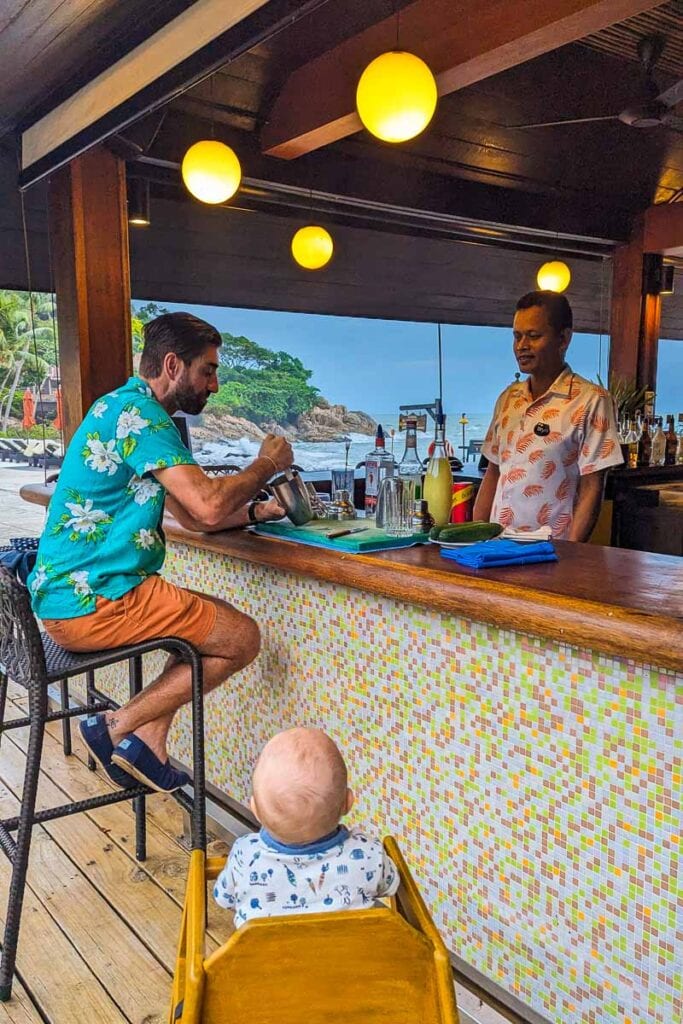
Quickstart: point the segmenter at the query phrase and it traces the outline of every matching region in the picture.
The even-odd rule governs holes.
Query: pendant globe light
[[[571,279],[571,272],[568,266],[562,261],[550,261],[543,264],[539,269],[537,273],[537,281],[538,287],[542,290],[547,290],[562,293],[568,286]]]
[[[297,229],[291,241],[291,250],[294,260],[305,269],[312,270],[320,269],[326,265],[332,257],[334,246],[333,240],[329,232],[323,227],[316,225],[308,225]]]
[[[192,145],[187,151],[183,159],[181,171],[184,183],[194,197],[207,204],[218,204],[226,201],[234,195],[239,187],[242,173],[240,163],[234,151],[228,146],[216,140],[203,140]]]
[[[399,143],[414,138],[424,130],[432,119],[437,104],[437,86],[433,74],[425,62],[415,55],[405,51],[395,50],[383,54],[373,60],[364,70],[358,83],[356,95],[357,111],[364,126],[379,139],[392,143]]]

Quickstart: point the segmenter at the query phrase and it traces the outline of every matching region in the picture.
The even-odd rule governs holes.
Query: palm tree
[[[0,416],[2,429],[6,431],[16,392],[22,383],[41,385],[48,371],[48,364],[42,356],[49,352],[49,345],[54,343],[55,333],[50,296],[39,293],[34,293],[32,309],[27,293],[5,290],[0,290],[0,372],[5,371],[0,388],[0,395],[7,389],[7,395],[0,399]],[[34,329],[35,333],[35,351],[34,346]]]

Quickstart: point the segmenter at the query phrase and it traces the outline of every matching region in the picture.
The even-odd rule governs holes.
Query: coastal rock
[[[374,435],[377,423],[368,415],[360,411],[352,411],[342,404],[333,405],[322,399],[308,412],[299,416],[296,422],[296,432],[298,440],[314,442],[329,441],[340,441],[345,435],[356,433]]]
[[[299,441],[316,442],[339,441],[349,434],[365,434],[373,437],[377,425],[371,417],[360,411],[350,411],[343,405],[333,405],[321,398],[318,404],[306,414],[300,415],[294,425],[284,425],[273,422],[264,422],[260,426],[246,419],[207,411],[202,417],[199,425],[192,424],[192,436],[200,441],[214,441],[218,439],[237,440],[244,438],[259,442],[269,433],[284,437],[291,442]]]
[[[261,441],[266,436],[266,432],[254,423],[246,419],[225,414],[218,414],[206,411],[202,417],[201,425],[192,425],[192,435],[200,440],[214,441],[218,439],[231,439],[238,440],[244,438],[255,441]]]

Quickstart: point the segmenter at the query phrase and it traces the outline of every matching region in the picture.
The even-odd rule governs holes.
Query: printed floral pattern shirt
[[[613,400],[607,391],[574,373],[568,365],[561,373],[546,393],[533,401],[528,381],[512,383],[499,397],[482,451],[490,462],[499,466],[500,474],[491,514],[491,521],[523,530],[534,530],[549,525],[554,539],[566,538],[572,521],[579,477],[621,464],[623,460],[620,447]]]
[[[36,565],[27,582],[35,613],[42,618],[63,619],[79,617],[94,612],[97,595],[116,600],[161,568],[166,551],[161,524],[166,492],[150,471],[176,465],[196,463],[182,441],[175,425],[142,378],[131,377],[126,384],[97,401],[88,412],[69,445],[50,506],[47,522],[39,544]]]
[[[225,867],[218,877],[214,889],[214,898],[221,907],[235,910],[235,926],[239,927],[251,918],[372,907],[376,898],[393,895],[397,891],[400,880],[395,864],[385,852],[380,840],[368,837],[358,830],[339,826],[332,834],[314,842],[299,846],[285,845],[274,839],[264,828],[257,834],[251,833],[238,838],[233,845]]]

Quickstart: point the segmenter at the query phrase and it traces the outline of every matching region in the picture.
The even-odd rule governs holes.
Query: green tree
[[[274,351],[261,346],[247,338],[226,332],[221,334],[223,344],[219,350],[219,392],[210,401],[209,408],[247,418],[257,423],[276,421],[283,424],[294,421],[296,417],[312,408],[319,399],[319,391],[309,383],[312,374],[299,359],[283,351]]]
[[[2,429],[6,431],[17,393],[21,388],[31,385],[40,387],[48,372],[49,363],[53,357],[56,335],[56,326],[53,316],[52,296],[42,293],[34,293],[32,304],[28,293],[8,290],[0,290],[0,419]]]
[[[135,302],[131,302],[131,315],[132,345],[134,354],[142,351],[144,340],[143,329],[145,324],[151,320],[170,311],[163,307],[154,302],[149,302],[136,306]]]

